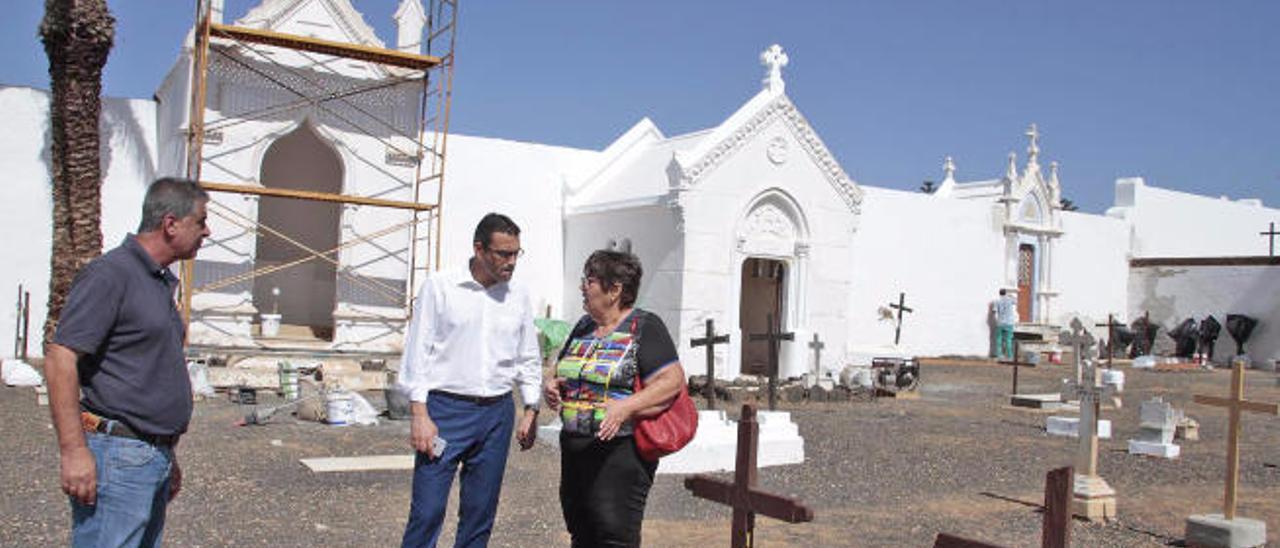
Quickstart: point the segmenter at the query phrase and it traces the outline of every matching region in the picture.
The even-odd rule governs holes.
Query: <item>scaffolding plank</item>
[[[200,186],[206,190],[213,191],[308,200],[373,206],[421,211],[429,211],[435,209],[436,205],[405,201],[381,199],[320,192],[265,187],[200,181]]]
[[[409,53],[386,49],[332,41],[264,30],[220,24],[210,24],[211,35],[215,37],[231,38],[240,41],[288,48],[418,70],[427,70],[442,64],[439,57]]]

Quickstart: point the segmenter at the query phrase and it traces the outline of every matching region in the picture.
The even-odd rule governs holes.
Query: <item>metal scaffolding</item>
[[[282,240],[304,252],[303,256],[282,264],[259,268],[194,286],[194,260],[183,261],[180,299],[184,325],[190,328],[193,295],[248,281],[260,276],[317,260],[338,265],[337,252],[401,230],[409,230],[408,277],[402,296],[380,280],[349,271],[334,271],[373,292],[396,299],[408,317],[418,272],[438,269],[445,160],[452,87],[458,0],[430,0],[422,40],[426,54],[420,54],[223,24],[211,21],[211,0],[195,0],[196,9],[185,161],[185,176],[200,183],[206,191],[367,206],[411,211],[411,220],[356,237],[327,250],[315,250],[287,234],[226,207],[210,208],[209,213],[255,234],[263,233]],[[307,108],[314,109],[340,121],[352,131],[377,140],[402,161],[414,163],[412,181],[397,181],[412,189],[412,201],[337,193],[268,187],[261,185],[203,180],[206,138],[238,124]],[[238,113],[206,124],[211,62],[224,63],[287,93],[291,100]],[[324,60],[349,59],[386,67],[387,76],[342,89],[332,89],[309,67],[286,66],[271,54],[287,49]],[[355,100],[359,95],[411,85],[418,91],[416,128],[409,135],[394,123],[362,107]],[[435,203],[423,203],[423,184],[435,184]],[[335,103],[359,116],[345,115],[329,105]],[[425,243],[424,257],[418,258],[419,243]],[[327,61],[316,62],[322,68]]]

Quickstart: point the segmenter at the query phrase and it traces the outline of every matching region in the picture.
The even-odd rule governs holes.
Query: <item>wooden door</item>
[[[1019,246],[1017,284],[1018,288],[1017,299],[1017,309],[1020,322],[1032,322],[1033,289],[1035,268],[1035,251],[1033,246],[1029,244],[1023,244]]]
[[[750,342],[749,335],[759,333],[764,333],[768,330],[767,319],[771,314],[778,330],[783,323],[780,319],[782,312],[782,299],[785,275],[785,264],[776,260],[751,258],[744,261],[741,274],[740,319],[739,325],[742,335],[742,357],[741,370],[743,374],[768,375],[768,346],[766,342]]]

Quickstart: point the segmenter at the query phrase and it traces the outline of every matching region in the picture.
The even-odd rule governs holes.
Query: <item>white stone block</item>
[[[724,411],[699,410],[699,428],[693,440],[682,450],[659,460],[658,474],[686,474],[725,471],[733,471],[736,461],[738,423],[727,418]],[[798,428],[790,419],[789,413],[761,411],[757,416],[760,426],[757,453],[757,468],[802,463],[804,459],[803,439],[799,436]],[[561,423],[557,420],[539,428],[538,441],[558,450]]]
[[[1180,454],[1180,446],[1175,444],[1162,444],[1130,439],[1128,442],[1128,450],[1130,454],[1146,455],[1169,459],[1177,458]]]
[[[1052,416],[1047,418],[1046,427],[1048,433],[1054,435],[1072,437],[1078,437],[1079,417],[1066,417]],[[1111,439],[1111,424],[1110,420],[1104,419],[1098,419],[1098,437],[1101,439]]]

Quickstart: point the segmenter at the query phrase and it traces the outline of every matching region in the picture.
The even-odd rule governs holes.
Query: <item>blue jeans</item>
[[[1014,355],[1014,350],[1013,340],[1014,338],[1014,326],[1001,324],[997,326],[997,357],[1017,359]]]
[[[151,547],[160,545],[169,493],[169,481],[173,458],[172,447],[152,445],[146,442],[98,433],[86,433],[86,442],[96,461],[97,500],[95,505],[87,506],[70,497],[73,523],[71,545],[75,547]]]
[[[454,476],[461,463],[459,515],[455,547],[487,547],[494,521],[514,425],[513,400],[509,395],[496,403],[483,405],[436,395],[428,396],[427,413],[439,429],[439,436],[447,442],[443,455],[439,459],[420,453],[416,454],[409,518],[402,541],[402,547],[434,547],[438,540]]]

